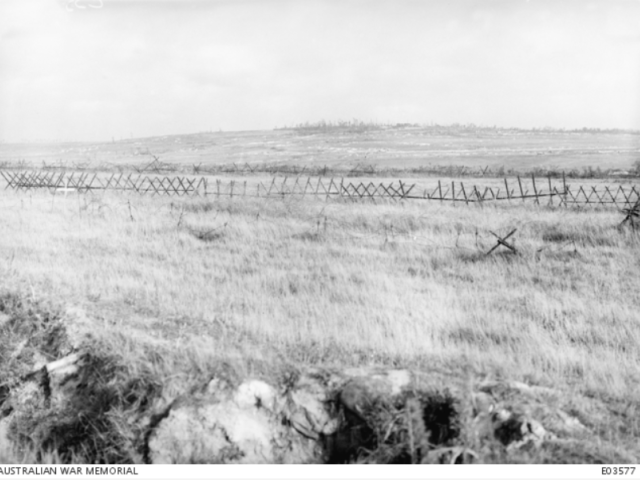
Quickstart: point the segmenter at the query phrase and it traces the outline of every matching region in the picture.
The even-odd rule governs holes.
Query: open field
[[[623,475],[640,479],[640,28],[640,1],[346,1],[232,1],[0,0],[0,310],[0,475],[145,475],[146,465],[208,465],[210,478],[222,476],[218,464],[252,465],[246,476],[268,475],[266,465],[309,465],[295,472],[317,477],[324,464],[350,465],[331,471],[366,471],[353,465],[410,465],[411,476],[438,477],[439,465],[467,464],[456,473],[489,477],[532,476],[531,464],[551,464],[547,477],[576,463],[594,476]],[[523,464],[522,468],[482,468],[478,464]],[[38,464],[32,471],[3,464]]]
[[[532,461],[638,461],[640,360],[640,296],[640,235],[629,228],[618,228],[621,217],[616,210],[573,210],[509,204],[462,207],[429,202],[370,203],[304,200],[170,198],[112,194],[60,197],[41,192],[24,194],[5,191],[0,194],[3,215],[0,219],[0,289],[23,298],[82,309],[90,320],[78,327],[91,334],[96,347],[117,356],[129,369],[165,385],[165,398],[205,374],[207,365],[230,363],[237,369],[270,379],[294,365],[402,367],[431,373],[445,383],[478,383],[487,379],[510,379],[559,390],[558,404],[577,417],[592,435],[540,452]],[[496,244],[492,232],[504,235],[515,227],[516,256],[501,248],[488,257],[485,253]]]
[[[0,145],[1,178],[17,189],[0,190],[0,443],[10,437],[21,446],[18,452],[0,449],[0,462],[442,462],[441,452],[451,461],[633,463],[640,461],[640,232],[630,222],[620,225],[628,208],[636,201],[640,135],[628,132],[520,131],[458,127],[302,128],[266,132],[206,133],[89,144]],[[293,425],[286,442],[322,442],[322,454],[272,454],[270,441],[265,456],[238,455],[235,443],[215,448],[199,443],[215,440],[217,426],[204,433],[179,423],[220,378],[228,388],[258,388],[246,379],[259,379],[265,403],[279,392],[282,410],[271,411],[269,432]],[[400,403],[383,402],[363,417],[349,418],[345,411],[362,412],[341,389],[390,369],[407,369],[420,377]],[[303,195],[288,183],[386,185],[402,181],[417,199],[377,198],[373,202],[342,195]],[[570,201],[581,190],[599,195],[620,191],[618,204],[559,206],[563,196]],[[148,177],[139,191],[122,178],[165,176],[176,196],[160,196]],[[313,430],[309,412],[333,412],[323,425],[343,422],[339,430]],[[95,190],[73,191],[73,178],[99,177]],[[56,369],[87,377],[66,391]],[[180,445],[202,445],[182,452],[162,432],[191,436]],[[451,185],[455,203],[425,198]],[[222,408],[222,421],[229,433],[242,419],[223,420],[238,404]],[[502,201],[465,202],[473,191]],[[45,186],[33,190],[17,184],[44,177]],[[215,171],[217,165],[245,164],[246,170]],[[35,393],[29,386],[42,370],[48,372]],[[508,241],[515,254],[496,239],[511,234]],[[366,368],[364,378],[343,372]],[[553,196],[532,199],[531,194],[555,192]],[[295,399],[317,398],[300,407]],[[107,189],[114,182],[128,191]],[[505,200],[506,178],[512,197]]]
[[[265,346],[277,346],[293,361],[359,361],[359,354],[386,362],[412,363],[424,357],[439,361],[499,367],[507,373],[578,384],[591,389],[624,390],[637,373],[638,348],[637,295],[638,237],[631,232],[616,230],[620,217],[610,212],[582,212],[491,207],[466,209],[428,205],[382,205],[264,202],[226,202],[109,197],[84,205],[84,199],[52,197],[48,195],[18,196],[3,195],[2,278],[6,288],[12,281],[42,295],[82,305],[109,319],[139,318],[147,334],[155,337],[187,339],[193,335],[241,332]],[[494,243],[487,231],[503,232],[517,226],[519,256],[482,256]]]
[[[270,168],[276,165],[293,167],[297,169],[325,167],[343,171],[371,168],[380,171],[426,170],[439,167],[465,166],[476,171],[487,168],[494,172],[502,170],[521,172],[537,169],[579,171],[587,167],[629,172],[640,158],[640,134],[629,132],[579,131],[570,132],[547,130],[533,131],[468,127],[411,126],[379,127],[372,128],[299,128],[268,131],[238,132],[213,132],[134,139],[116,139],[112,142],[95,143],[29,144],[0,144],[0,166],[24,161],[26,167],[39,167],[43,165],[82,165],[86,168],[108,169],[142,167],[154,159],[149,154],[155,155],[163,162],[186,171],[196,166],[212,166],[226,164],[248,164],[254,167]]]

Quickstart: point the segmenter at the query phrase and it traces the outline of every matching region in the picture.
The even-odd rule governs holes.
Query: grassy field
[[[600,399],[607,404],[637,412],[640,380],[640,295],[640,236],[629,229],[616,228],[622,217],[614,210],[573,210],[524,205],[453,206],[419,202],[385,204],[249,199],[222,201],[117,195],[56,197],[44,193],[18,194],[5,190],[0,196],[3,214],[0,218],[0,289],[50,304],[81,307],[92,320],[84,327],[130,363],[148,362],[147,352],[166,356],[155,368],[160,381],[193,376],[194,364],[211,364],[222,359],[242,364],[240,368],[270,376],[283,364],[343,366],[377,365],[443,372],[450,378],[470,379],[505,378],[562,389],[569,405],[574,395]],[[626,432],[601,424],[602,434],[632,455],[640,455],[636,442],[640,431],[637,417],[625,417]],[[514,228],[518,256],[499,250],[488,256],[484,253],[496,243],[490,231],[504,234]]]
[[[550,448],[520,461],[637,462],[640,457],[640,347],[640,275],[640,233],[619,225],[623,217],[616,208],[567,208],[514,201],[464,205],[421,200],[377,203],[305,198],[152,197],[109,192],[62,195],[1,190],[0,201],[0,333],[9,337],[0,344],[0,376],[19,378],[29,364],[5,346],[27,341],[38,365],[66,354],[42,319],[74,318],[72,334],[91,337],[90,349],[120,368],[120,385],[165,402],[211,379],[211,372],[229,367],[237,378],[255,376],[279,382],[293,369],[316,366],[335,368],[380,366],[424,372],[436,383],[474,388],[488,380],[513,380],[559,392],[552,404],[577,418],[594,436]],[[38,167],[57,163],[111,171],[144,167],[155,153],[164,164],[190,174],[191,165],[245,162],[254,165],[328,166],[339,173],[359,165],[374,166],[376,175],[344,178],[346,182],[384,184],[403,178],[420,195],[433,192],[439,183],[464,182],[466,189],[504,188],[502,173],[476,178],[419,175],[409,169],[457,165],[523,172],[539,168],[631,169],[638,162],[640,135],[620,132],[527,132],[512,130],[406,127],[363,129],[287,129],[268,132],[209,133],[87,144],[0,145],[0,166]],[[138,461],[124,412],[110,445],[126,445],[103,457],[110,461]],[[570,188],[633,185],[633,177],[619,178],[569,178]],[[271,176],[256,174],[221,178],[250,193],[271,183]],[[37,451],[16,459],[0,448],[0,461],[67,461],[46,450],[40,458]],[[516,256],[502,247],[486,256],[496,242],[493,232],[502,236],[515,229]],[[22,318],[23,328],[7,330],[3,317]],[[481,461],[519,461],[491,453],[481,455]],[[562,177],[551,178],[553,187],[562,190]],[[538,191],[549,190],[545,178],[538,180]],[[531,179],[525,179],[524,190],[532,191]],[[98,458],[80,456],[77,464]]]
[[[260,348],[273,349],[294,362],[376,363],[422,367],[433,363],[532,379],[547,384],[564,383],[582,388],[626,394],[637,383],[640,330],[638,319],[638,235],[616,228],[621,216],[609,211],[578,212],[522,206],[514,207],[492,206],[465,208],[416,203],[383,205],[245,200],[225,202],[110,196],[95,198],[4,194],[0,197],[3,205],[0,270],[4,288],[19,286],[24,291],[84,307],[111,322],[160,339],[187,341],[193,337],[210,337],[226,345],[250,340]],[[482,255],[495,243],[489,231],[505,233],[517,227],[516,244],[521,254]]]

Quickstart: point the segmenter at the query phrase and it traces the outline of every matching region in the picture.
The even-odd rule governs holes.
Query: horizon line
[[[314,122],[304,122],[291,125],[278,126],[262,129],[230,130],[225,129],[196,131],[188,133],[175,133],[152,135],[138,137],[134,136],[97,140],[47,139],[37,139],[5,140],[0,138],[0,145],[28,144],[32,143],[41,144],[60,144],[64,143],[81,144],[111,143],[167,137],[172,137],[208,134],[231,133],[267,132],[287,130],[320,130],[324,128],[328,131],[344,129],[351,127],[365,127],[370,129],[383,128],[432,128],[489,130],[527,132],[598,133],[631,134],[640,134],[640,129],[634,128],[608,127],[579,127],[575,128],[563,127],[525,127],[489,125],[476,124],[472,122],[468,123],[460,123],[440,124],[436,122],[423,123],[407,122],[389,122],[363,121],[355,119],[347,121],[340,120],[330,121],[321,120]]]

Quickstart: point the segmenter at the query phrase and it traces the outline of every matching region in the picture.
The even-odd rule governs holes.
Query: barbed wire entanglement
[[[633,185],[568,185],[565,175],[560,178],[536,178],[533,174],[529,177],[503,178],[500,187],[495,183],[491,186],[470,185],[458,180],[446,181],[440,180],[431,188],[418,189],[417,184],[401,180],[378,182],[329,177],[275,176],[268,181],[253,181],[195,176],[168,176],[118,173],[62,172],[43,170],[28,170],[24,171],[2,170],[0,175],[6,183],[5,189],[22,190],[45,189],[52,193],[87,192],[103,190],[128,191],[140,194],[180,196],[227,197],[313,197],[327,200],[334,198],[353,200],[426,200],[444,202],[456,202],[468,204],[496,201],[511,202],[523,202],[530,201],[538,205],[566,206],[573,205],[614,206],[621,209],[631,208],[640,201],[640,191]]]

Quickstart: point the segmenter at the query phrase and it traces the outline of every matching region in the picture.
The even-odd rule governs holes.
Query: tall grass
[[[420,368],[436,366],[457,371],[471,369],[479,373],[529,379],[538,383],[628,395],[637,390],[640,334],[638,286],[639,235],[617,228],[618,214],[603,211],[579,212],[520,206],[489,206],[473,208],[417,204],[388,205],[236,200],[232,202],[110,196],[95,199],[5,194],[0,199],[5,213],[0,220],[0,285],[85,307],[116,328],[125,327],[156,339],[183,344],[196,338],[211,341],[218,349],[253,348],[305,363],[405,365]],[[483,255],[495,242],[489,231],[504,232],[517,226],[516,245],[520,253]]]
[[[628,452],[637,452],[640,345],[639,295],[640,232],[618,227],[621,217],[616,211],[559,209],[528,205],[442,205],[434,203],[355,203],[258,199],[210,200],[116,195],[55,197],[42,193],[18,194],[6,191],[0,194],[0,289],[20,297],[87,312],[73,327],[90,335],[92,347],[116,366],[127,393],[133,378],[137,398],[144,398],[149,387],[167,400],[210,378],[213,370],[235,379],[254,374],[268,378],[285,377],[290,366],[321,365],[338,367],[372,365],[414,368],[444,379],[508,378],[558,389],[566,394],[563,406],[611,444],[625,444]],[[137,457],[126,450],[128,403],[119,401],[121,416],[110,416],[109,432],[99,439],[110,459]],[[516,256],[502,248],[486,256],[496,239],[490,232],[504,234],[515,228]],[[408,412],[406,430],[412,435],[421,429]],[[0,462],[16,460],[0,450]],[[411,446],[410,456],[418,456],[419,444]],[[607,414],[597,409],[601,403],[612,410]],[[127,397],[118,390],[113,398]]]

